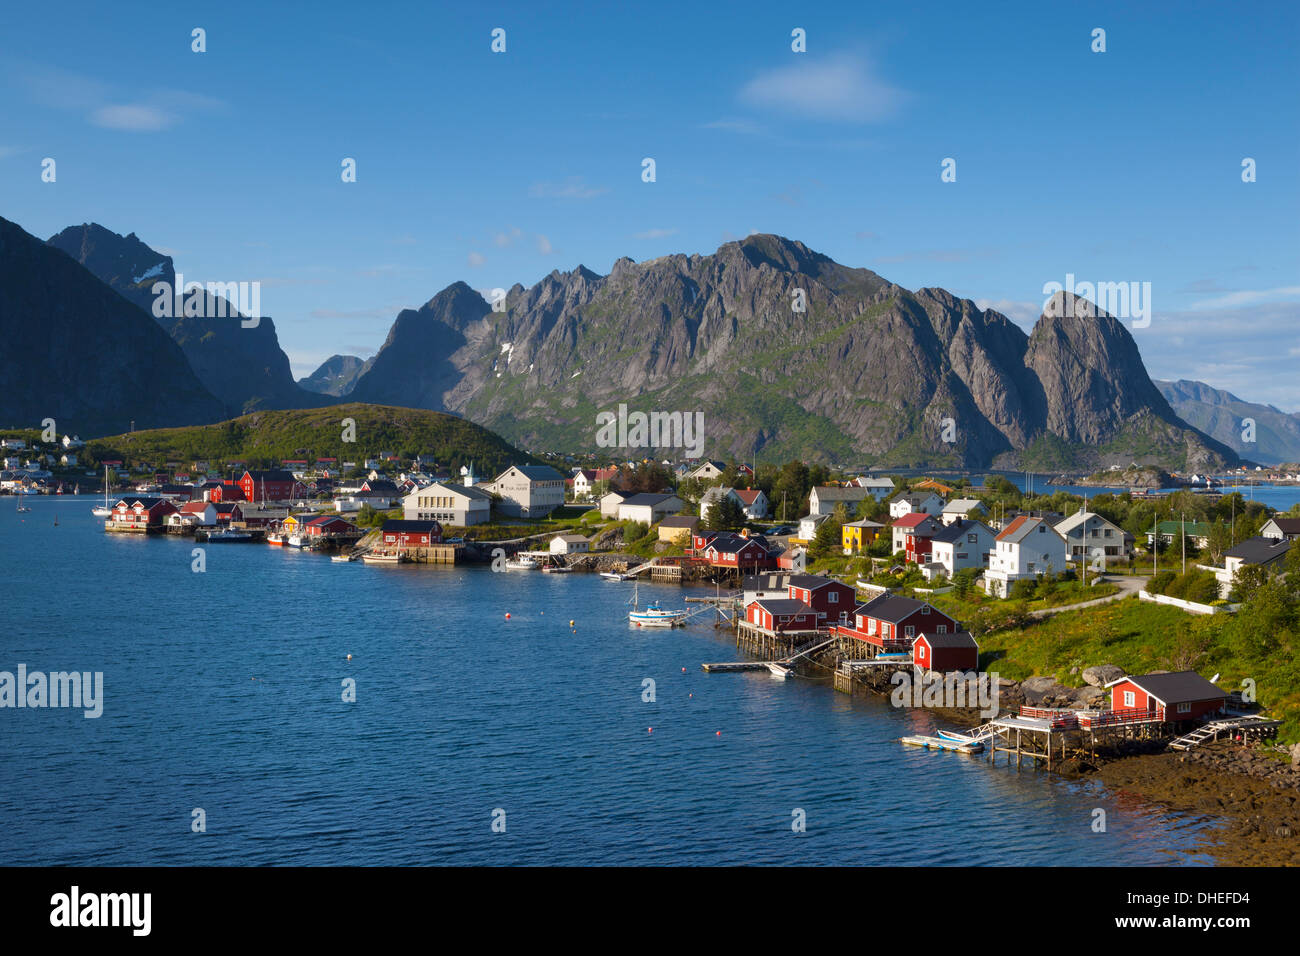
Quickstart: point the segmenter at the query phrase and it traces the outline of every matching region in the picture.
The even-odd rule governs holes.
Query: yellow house
[[[280,523],[285,534],[298,534],[303,532],[305,523],[318,515],[312,513],[290,514]]]
[[[658,531],[658,540],[679,544],[686,544],[697,527],[700,519],[694,516],[674,516],[665,518],[661,521]]]
[[[845,555],[859,553],[869,547],[876,539],[885,525],[865,519],[856,521],[845,523],[842,527],[842,548]]]

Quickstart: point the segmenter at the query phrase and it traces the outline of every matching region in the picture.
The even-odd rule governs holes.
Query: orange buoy
[[[681,670],[684,674],[686,672],[686,668],[682,666]]]
[[[715,732],[715,736],[720,736],[721,734],[720,730]]]
[[[509,620],[511,618],[511,614],[507,612],[505,615],[505,619]]]
[[[648,729],[648,733],[652,733],[653,732],[653,728],[651,727],[649,728]]]
[[[352,656],[349,652],[346,656],[346,659],[350,661],[352,658]]]

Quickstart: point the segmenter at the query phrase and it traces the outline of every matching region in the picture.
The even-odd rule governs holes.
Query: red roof
[[[997,539],[999,540],[1012,534],[1031,519],[1031,516],[1022,516],[1017,517],[997,535]]]
[[[892,526],[906,528],[915,527],[932,518],[930,515],[920,512],[913,512],[895,520]]]
[[[210,502],[202,501],[192,501],[183,505],[179,508],[180,513],[204,513]]]
[[[761,491],[760,489],[735,489],[735,493],[745,505],[753,505]]]

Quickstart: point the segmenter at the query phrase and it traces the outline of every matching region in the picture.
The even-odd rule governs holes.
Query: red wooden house
[[[849,622],[856,605],[856,592],[853,587],[831,578],[807,574],[792,576],[787,583],[789,598],[802,602],[813,610],[820,625],[828,623]]]
[[[146,532],[163,529],[166,517],[178,510],[172,502],[164,498],[156,497],[132,497],[118,500],[106,524],[116,530]]]
[[[897,519],[893,522],[895,540],[901,538],[901,547],[894,548],[905,552],[907,561],[921,565],[929,562],[932,549],[931,537],[944,526],[932,517],[922,512],[914,512]]]
[[[322,515],[307,521],[303,526],[303,532],[310,538],[320,538],[341,535],[352,535],[359,530],[356,525],[337,515]]]
[[[1228,694],[1192,670],[1171,673],[1124,677],[1105,685],[1111,690],[1111,711],[1144,711],[1162,720],[1173,722],[1196,719],[1222,710]]]
[[[754,573],[774,567],[775,559],[763,543],[738,534],[727,532],[707,532],[693,535],[693,551],[714,567],[740,570],[746,573]]]
[[[836,630],[842,635],[864,641],[881,648],[910,648],[917,635],[924,633],[937,636],[962,630],[957,621],[925,602],[885,593],[854,609],[851,625],[840,625]]]
[[[238,502],[230,501],[214,502],[216,510],[216,520],[219,525],[224,524],[239,523],[243,521],[243,517],[242,510]]]
[[[400,549],[426,547],[442,542],[442,526],[436,520],[413,520],[389,519],[384,522],[381,528],[381,536],[385,547]]]
[[[753,601],[746,608],[746,620],[753,625],[771,632],[813,630],[817,628],[816,613],[809,606],[800,601],[787,598],[765,598]]]
[[[978,643],[968,631],[950,632],[918,635],[912,646],[913,664],[920,668],[944,672],[957,671],[978,671]]]
[[[291,501],[305,497],[306,493],[305,487],[289,471],[282,469],[245,471],[238,483],[246,501]]]

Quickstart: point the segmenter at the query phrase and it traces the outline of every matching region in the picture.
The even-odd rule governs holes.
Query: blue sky
[[[158,5],[145,15],[102,3],[9,6],[0,35],[0,214],[41,237],[90,220],[168,252],[190,280],[261,280],[263,303],[299,376],[334,352],[368,355],[378,348],[399,308],[417,307],[457,278],[485,291],[584,264],[603,274],[621,254],[639,261],[672,252],[705,253],[753,231],[783,233],[848,265],[865,266],[906,287],[940,286],[1033,324],[1049,281],[1151,282],[1153,321],[1133,331],[1153,377],[1197,379],[1300,412],[1299,86],[1294,48],[1300,4],[1219,4],[821,4],[811,13],[790,4],[531,4],[229,4],[196,13]],[[57,160],[57,183],[40,182],[42,158]],[[340,181],[342,158],[357,159],[357,183]],[[206,29],[207,53],[191,52],[192,28]],[[957,182],[941,183],[941,160],[956,159]],[[1241,182],[1242,158],[1257,161],[1257,182]],[[657,182],[641,182],[642,158],[655,158]],[[506,53],[490,51],[494,27],[506,29]],[[792,29],[806,30],[807,53],[792,52]],[[1092,30],[1106,30],[1106,53],[1092,53]]]

